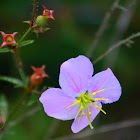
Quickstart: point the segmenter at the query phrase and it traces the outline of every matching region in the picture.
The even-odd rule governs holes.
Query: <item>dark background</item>
[[[42,4],[46,6],[49,9],[54,9],[54,13],[55,21],[49,20],[48,25],[51,29],[44,34],[40,34],[38,39],[34,33],[32,33],[25,39],[33,39],[36,41],[32,44],[24,47],[19,50],[22,58],[24,71],[29,77],[33,72],[30,66],[33,65],[40,68],[45,63],[46,67],[45,71],[52,77],[49,79],[45,79],[41,88],[45,86],[59,87],[58,79],[60,66],[63,62],[72,57],[76,57],[81,54],[85,55],[90,47],[97,32],[103,20],[105,13],[109,10],[114,0],[78,0],[74,1],[68,0],[38,0],[37,7],[36,16],[41,15],[43,9]],[[139,108],[140,109],[139,101],[140,97],[140,53],[140,37],[139,37],[134,40],[134,44],[130,45],[133,47],[128,47],[124,45],[110,53],[110,54],[101,61],[94,65],[95,73],[106,69],[110,67],[120,82],[122,87],[122,95],[119,101],[113,104],[103,105],[103,109],[107,112],[107,115],[100,113],[93,123],[95,129],[101,126],[127,120],[138,120],[140,116]],[[114,12],[109,22],[109,24],[102,37],[96,49],[95,50],[91,60],[95,60],[99,56],[105,52],[112,44],[133,34],[139,32],[140,28],[140,1],[137,0],[136,6],[133,2],[135,0],[121,0],[120,4],[129,10],[123,11],[118,9]],[[30,20],[32,13],[33,0],[7,0],[5,1],[0,1],[0,30],[6,33],[20,32],[14,37],[18,41],[29,26],[25,24],[21,21]],[[41,104],[38,104],[41,109],[31,116],[26,118],[17,125],[10,128],[10,129],[4,137],[4,140],[32,140],[30,139],[39,140],[46,139],[49,133],[54,120],[54,119],[47,116],[44,112]],[[125,129],[121,129],[111,132],[99,134],[87,138],[92,139],[98,140],[103,139],[110,139],[131,140],[140,139],[140,127],[136,126]],[[0,53],[0,75],[6,75],[14,77],[19,77],[13,57],[11,53]],[[0,94],[4,94],[8,102],[8,107],[10,111],[22,94],[24,90],[15,88],[11,84],[0,81]],[[70,128],[72,121],[61,121],[58,126],[53,135],[54,138],[66,135],[72,133]],[[22,115],[26,112],[34,107],[32,104],[28,109],[22,108],[16,116],[15,119]],[[0,40],[1,44],[3,40],[1,35]]]

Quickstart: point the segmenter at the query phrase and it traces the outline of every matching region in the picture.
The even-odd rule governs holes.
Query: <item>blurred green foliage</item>
[[[44,63],[46,66],[46,72],[50,75],[51,79],[45,79],[41,88],[44,86],[59,87],[58,79],[60,66],[63,62],[72,57],[75,57],[81,54],[85,55],[91,45],[95,35],[101,24],[106,11],[107,11],[114,0],[105,0],[107,1],[99,0],[80,0],[74,1],[56,0],[52,1],[38,0],[36,15],[41,15],[43,9],[42,4],[46,6],[48,9],[52,9],[55,11],[54,16],[56,20],[54,21],[50,20],[47,26],[51,29],[37,38],[35,34],[31,33],[26,39],[31,40],[35,40],[35,42],[20,49],[20,53],[22,58],[24,71],[29,77],[33,72],[30,66],[41,67]],[[113,71],[120,82],[122,87],[122,95],[119,101],[110,105],[104,105],[103,108],[107,112],[107,116],[100,113],[93,123],[94,128],[101,125],[124,120],[139,118],[140,117],[139,106],[139,101],[140,95],[139,91],[140,81],[140,40],[138,37],[130,49],[124,45],[120,48],[113,66],[109,63],[105,63],[107,58],[105,58],[94,66],[96,73],[110,67]],[[33,0],[8,0],[0,2],[0,30],[6,33],[19,32],[15,37],[17,41],[21,37],[28,27],[29,26],[21,21],[30,20],[32,13],[32,8]],[[53,119],[49,117],[45,114],[41,104],[40,105],[41,111],[36,112],[33,116],[27,118],[17,125],[10,128],[10,129],[4,137],[4,140],[30,140],[32,139],[37,140],[44,139],[48,133]],[[116,23],[120,14],[122,11],[118,9],[113,15],[109,23],[108,27],[103,36],[93,55],[93,60],[102,54],[106,50],[108,49],[111,44],[116,31]],[[5,75],[20,78],[12,55],[9,51],[9,53],[0,53],[0,75]],[[12,85],[6,82],[0,82],[0,93],[4,93],[9,104],[9,110],[11,110],[22,94],[21,89],[14,89]],[[140,1],[138,1],[132,18],[127,29],[122,35],[121,39],[125,38],[135,32],[139,32],[140,28],[140,18],[139,14],[140,10]],[[59,126],[55,133],[55,137],[65,135],[71,133],[70,126],[72,121],[62,122],[62,120]],[[24,111],[19,111],[15,119],[24,114],[27,110],[23,108]],[[127,1],[125,0],[121,3],[124,7]],[[2,43],[2,35],[0,38],[0,43]]]

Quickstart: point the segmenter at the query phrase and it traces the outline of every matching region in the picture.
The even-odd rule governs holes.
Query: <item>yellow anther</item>
[[[67,109],[75,105],[80,103],[80,100],[77,101],[73,104],[67,107]]]
[[[107,100],[109,99],[105,99],[95,98],[94,101],[106,100]]]
[[[95,95],[100,92],[106,90],[104,89],[100,90],[96,92],[93,92],[92,95]]]
[[[79,119],[78,122],[78,126],[79,124],[81,119],[84,115],[86,113],[81,112],[83,113],[81,114]]]
[[[91,115],[91,112],[89,112],[89,115]]]
[[[76,119],[80,112],[80,111],[84,109],[84,106],[81,106],[75,117],[75,119]]]
[[[95,108],[100,110],[101,111],[105,114],[106,114],[106,112],[97,106],[95,104]]]
[[[9,42],[11,42],[13,40],[12,37],[8,37],[6,41]]]

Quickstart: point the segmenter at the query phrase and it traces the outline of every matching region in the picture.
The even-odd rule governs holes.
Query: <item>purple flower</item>
[[[90,125],[91,129],[93,129],[92,122],[101,110],[105,115],[106,113],[105,111],[100,108],[102,108],[102,104],[100,103],[108,104],[106,103],[111,103],[116,101],[120,99],[121,93],[121,87],[119,82],[115,76],[114,75],[110,68],[97,74],[92,77],[93,73],[93,66],[89,59],[87,57],[83,56],[77,56],[79,57],[69,59],[61,65],[60,71],[59,82],[61,89],[59,88],[51,88],[45,91],[41,96],[39,100],[43,104],[45,112],[50,116],[61,120],[69,120],[74,119],[74,121],[71,127],[72,131],[76,133],[80,131],[87,126]]]

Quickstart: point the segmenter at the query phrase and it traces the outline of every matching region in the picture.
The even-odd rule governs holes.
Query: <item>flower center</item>
[[[93,94],[88,94],[88,90],[85,94],[81,94],[81,96],[79,97],[77,97],[77,101],[73,104],[67,107],[67,109],[77,104],[81,105],[80,106],[79,110],[76,115],[75,118],[76,120],[81,111],[81,114],[78,121],[78,125],[79,125],[81,118],[85,115],[84,110],[86,111],[87,116],[89,123],[91,129],[93,129],[93,126],[92,126],[90,117],[92,113],[91,113],[89,105],[93,105],[96,109],[98,109],[104,113],[105,114],[107,113],[96,105],[94,103],[95,101],[106,100],[108,99],[93,98],[92,99],[92,95],[95,95],[100,92],[106,90],[104,89],[98,91],[96,92],[91,93]]]
[[[8,42],[12,42],[13,39],[12,36],[11,37],[10,35],[6,37],[6,41]]]

